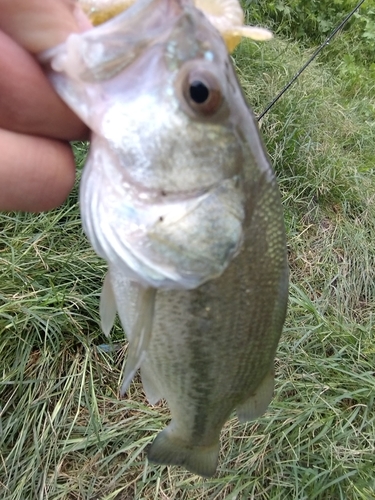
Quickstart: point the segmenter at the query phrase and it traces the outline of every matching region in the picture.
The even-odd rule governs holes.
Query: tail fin
[[[184,467],[191,472],[204,477],[211,477],[216,471],[220,445],[219,441],[212,446],[192,446],[185,442],[179,440],[171,435],[169,428],[167,426],[156,438],[152,444],[147,456],[151,462],[167,465],[179,465]]]

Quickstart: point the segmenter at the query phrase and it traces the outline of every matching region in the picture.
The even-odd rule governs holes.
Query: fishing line
[[[349,20],[351,18],[364,2],[366,0],[361,0],[356,6],[344,19],[332,32],[322,44],[318,48],[313,54],[310,58],[284,87],[280,92],[267,106],[264,110],[257,118],[259,122],[264,116],[274,105],[291,86],[318,55],[330,42],[331,40],[336,34]]]

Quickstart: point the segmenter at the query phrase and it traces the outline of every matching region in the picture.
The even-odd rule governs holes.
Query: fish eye
[[[210,90],[203,82],[199,81],[193,81],[190,85],[190,98],[197,104],[202,104],[208,100],[210,95]]]
[[[209,70],[196,70],[192,69],[186,73],[183,83],[183,95],[185,100],[189,106],[195,113],[208,117],[213,115],[220,109],[223,99],[223,97],[220,85],[216,77]]]

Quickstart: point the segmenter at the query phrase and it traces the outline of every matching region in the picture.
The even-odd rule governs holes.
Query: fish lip
[[[241,183],[241,175],[237,173],[233,175],[220,178],[218,181],[197,188],[181,190],[172,190],[148,187],[144,184],[134,181],[124,172],[122,172],[123,181],[120,187],[122,192],[125,188],[130,195],[142,203],[169,203],[193,200],[201,197],[219,188],[227,181],[235,180],[236,187],[240,187]]]
[[[214,190],[222,185],[222,180],[205,187],[197,189],[173,191],[154,189],[149,189],[144,186],[139,186],[141,190],[137,191],[135,184],[131,185],[134,194],[144,203],[148,202],[152,204],[156,202],[161,203],[169,203],[187,201],[200,198]]]

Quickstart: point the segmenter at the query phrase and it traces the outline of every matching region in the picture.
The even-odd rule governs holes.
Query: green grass
[[[170,419],[166,405],[148,406],[139,379],[133,383],[125,400],[117,398],[127,346],[107,355],[96,347],[106,341],[99,329],[98,299],[106,265],[91,250],[81,230],[76,188],[65,205],[57,210],[39,215],[7,214],[0,215],[0,368],[3,376],[0,385],[0,496],[1,500],[58,499],[107,500],[290,499],[375,499],[375,354],[374,331],[375,291],[375,204],[373,95],[359,91],[349,98],[346,84],[332,65],[314,64],[263,120],[262,131],[279,179],[285,210],[291,271],[290,308],[276,362],[277,380],[274,400],[265,416],[252,424],[242,425],[232,418],[223,429],[219,469],[215,478],[204,480],[175,467],[161,467],[147,464],[145,448]],[[260,46],[244,42],[235,54],[241,80],[255,112],[259,113],[309,55],[291,42],[277,40]],[[84,159],[85,145],[79,143],[75,146],[79,167]],[[117,323],[113,336],[114,342],[123,344],[123,333]]]

